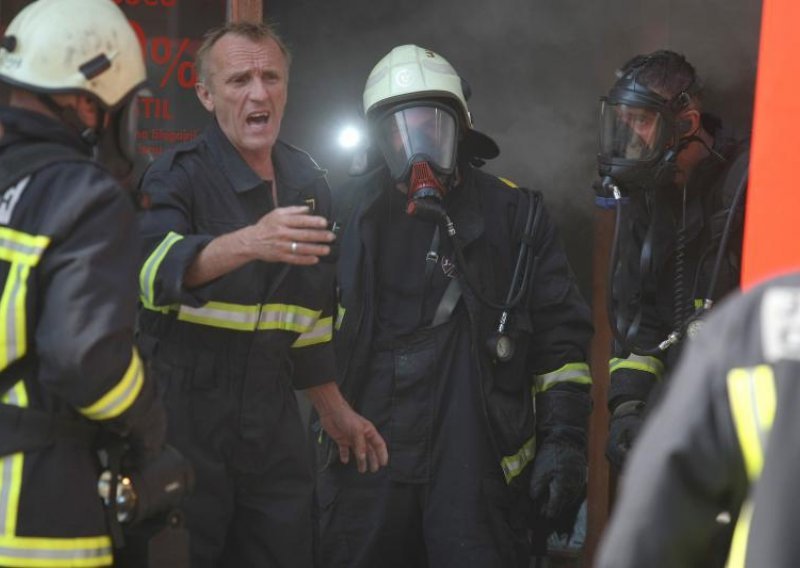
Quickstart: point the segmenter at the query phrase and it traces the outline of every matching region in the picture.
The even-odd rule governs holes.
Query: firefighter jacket
[[[534,259],[526,296],[511,313],[509,331],[516,344],[514,356],[504,364],[494,359],[484,346],[497,327],[501,312],[483,304],[465,281],[462,285],[463,297],[469,316],[472,349],[459,355],[473,358],[482,375],[476,388],[480,388],[483,415],[479,417],[492,435],[498,463],[508,483],[527,491],[530,464],[535,451],[535,432],[542,437],[560,425],[579,433],[578,440],[585,431],[589,405],[590,374],[586,362],[587,344],[592,333],[588,309],[577,289],[571,269],[540,196],[462,163],[460,184],[447,195],[445,206],[456,230],[455,243],[462,249],[466,265],[457,269],[468,273],[469,279],[485,296],[498,303],[506,299],[521,240],[529,237]],[[339,387],[356,409],[368,374],[367,370],[375,327],[375,260],[380,251],[368,220],[382,191],[397,191],[385,168],[378,168],[354,185],[346,198],[356,203],[342,238],[338,268],[340,303],[336,342]],[[530,198],[541,217],[534,234],[525,238],[523,234]],[[534,395],[539,413],[538,424],[534,417]]]
[[[152,165],[142,183],[150,207],[142,215],[140,227],[145,241],[146,259],[140,271],[140,322],[143,350],[156,351],[187,372],[195,388],[206,388],[235,376],[243,378],[241,432],[246,439],[263,437],[266,408],[278,403],[268,394],[276,381],[291,379],[294,388],[305,388],[333,380],[334,369],[331,339],[335,306],[334,267],[326,262],[306,267],[253,261],[200,287],[188,289],[183,286],[183,274],[202,248],[214,238],[252,224],[274,208],[268,184],[247,165],[214,120],[200,137],[176,147]],[[315,215],[330,216],[330,192],[323,172],[306,153],[279,141],[271,153],[275,168],[280,206],[307,205]]]
[[[648,195],[634,194],[623,208],[622,233],[619,244],[621,260],[614,277],[614,310],[621,332],[640,348],[654,349],[674,331],[686,332],[685,325],[703,306],[706,299],[717,301],[738,286],[744,213],[744,195],[734,204],[737,189],[746,179],[749,152],[747,146],[721,135],[716,137],[713,152],[694,169],[686,186],[686,204],[681,189],[671,184]],[[652,355],[635,354],[616,344],[609,364],[610,380],[608,404],[611,411],[625,401],[647,401],[650,392],[677,360],[681,343]],[[715,263],[727,225],[729,235],[716,281],[712,283]]]
[[[97,488],[100,465],[93,447],[96,426],[136,437],[136,442],[156,451],[163,441],[163,412],[153,389],[144,376],[141,361],[132,344],[136,304],[136,267],[139,251],[132,200],[105,170],[89,160],[90,148],[59,122],[27,110],[2,108],[0,114],[4,134],[0,142],[0,170],[24,171],[26,164],[19,154],[37,146],[33,155],[50,163],[4,187],[0,208],[0,273],[4,285],[0,305],[0,365],[3,386],[0,418],[0,564],[17,566],[92,567],[112,564],[112,546]]]
[[[614,515],[600,554],[600,568],[701,566],[711,536],[717,528],[716,517],[727,510],[735,523],[728,567],[795,567],[800,553],[796,537],[796,523],[782,524],[782,519],[796,519],[797,501],[783,496],[797,495],[797,406],[800,394],[797,381],[800,365],[800,275],[794,274],[724,302],[709,318],[695,339],[689,343],[661,402],[645,425],[640,442],[633,450]],[[767,480],[792,479],[779,486]],[[758,546],[749,546],[749,536],[757,538]]]

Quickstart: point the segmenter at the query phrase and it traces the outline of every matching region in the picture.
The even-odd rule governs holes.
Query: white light
[[[361,142],[361,132],[353,126],[347,126],[339,133],[338,142],[341,147],[345,149],[351,149],[356,147]]]

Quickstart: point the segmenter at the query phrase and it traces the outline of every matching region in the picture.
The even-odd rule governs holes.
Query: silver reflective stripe
[[[736,430],[751,491],[742,508],[734,530],[727,567],[732,568],[745,565],[750,524],[753,512],[752,487],[758,482],[763,468],[765,454],[777,406],[777,398],[774,373],[770,365],[759,365],[754,367],[731,369],[727,376],[728,398],[731,411],[731,417]]]
[[[0,558],[17,559],[22,561],[33,560],[76,561],[76,564],[58,564],[73,566],[101,566],[97,563],[86,564],[79,562],[84,559],[93,559],[111,556],[112,552],[110,543],[106,546],[99,547],[71,548],[61,548],[61,544],[73,545],[70,539],[44,539],[39,543],[35,542],[41,539],[30,538],[32,539],[19,538],[23,543],[27,540],[33,541],[29,548],[4,546],[0,541]],[[26,566],[47,566],[44,564],[26,564]],[[51,548],[43,548],[50,544]]]
[[[643,356],[632,354],[625,358],[611,358],[609,371],[612,373],[620,369],[631,369],[650,373],[654,375],[657,379],[661,378],[664,372],[664,366],[661,360],[652,356]]]
[[[288,304],[245,305],[211,301],[200,307],[193,307],[182,305],[178,308],[178,320],[214,327],[244,331],[267,330],[280,330],[294,332],[301,334],[310,333],[309,339],[314,340],[318,334],[324,335],[332,332],[332,318],[327,318],[320,329],[315,329],[320,325],[318,321],[321,311]]]
[[[141,390],[143,383],[143,367],[138,354],[134,348],[132,354],[131,361],[120,381],[91,406],[77,409],[88,418],[94,420],[104,420],[117,417],[131,406]]]
[[[312,329],[319,316],[320,312],[310,310],[296,306],[276,305],[265,305],[260,315],[259,322],[259,329],[280,329],[294,331],[302,333]]]
[[[346,308],[340,304],[339,304],[337,308],[337,316],[335,324],[335,329],[338,330],[340,329],[344,319],[346,312]]]
[[[143,305],[149,309],[158,309],[155,305],[155,293],[154,289],[155,281],[155,277],[161,263],[172,246],[185,237],[171,231],[159,244],[144,263],[140,272],[139,278],[140,288],[140,295]]]
[[[32,235],[11,229],[7,227],[0,227],[0,260],[15,263],[21,263],[29,266],[33,266],[37,265],[43,253],[46,249],[50,242],[50,238],[42,235]]]
[[[240,306],[232,304],[210,302],[197,308],[184,305],[180,305],[178,317],[179,320],[191,322],[214,327],[219,327],[238,330],[255,330],[258,319],[258,306]]]
[[[319,320],[311,330],[299,336],[292,346],[292,347],[297,348],[331,341],[333,332],[332,317],[327,317]]]
[[[523,471],[523,470],[534,458],[536,445],[534,437],[530,437],[516,454],[501,458],[501,467],[503,471],[506,483],[509,483]]]
[[[760,476],[769,435],[775,415],[776,403],[776,396],[773,371],[769,365],[761,365],[750,368],[734,368],[728,374],[727,378],[729,403],[731,408],[731,415],[737,432],[748,477],[753,482]]]
[[[21,480],[23,455],[19,453],[3,456],[0,460],[0,535],[13,535],[16,530],[17,507]],[[27,407],[27,397],[25,391],[24,383],[20,381],[3,396],[2,403],[20,407]]]
[[[9,455],[0,459],[0,468],[2,468],[2,473],[0,476],[0,535],[4,535],[9,533],[7,525],[8,524],[10,495],[13,479],[13,465],[14,455]]]
[[[6,305],[7,309],[5,321],[5,347],[4,360],[0,362],[4,368],[22,356],[25,350],[24,344],[19,343],[25,339],[19,335],[23,330],[19,330],[20,319],[25,314],[19,314],[18,310],[24,310],[24,303],[25,285],[29,270],[28,266],[21,264],[12,264],[9,274],[9,281],[5,285],[10,287]]]
[[[581,384],[591,384],[591,379],[587,363],[570,363],[565,365],[557,370],[544,374],[534,376],[534,387],[537,392],[544,392],[557,384],[567,382]]]
[[[12,253],[16,259],[21,260],[28,256],[29,264],[36,264],[36,263],[46,247],[46,246],[24,244],[11,238],[0,237],[0,247]]]

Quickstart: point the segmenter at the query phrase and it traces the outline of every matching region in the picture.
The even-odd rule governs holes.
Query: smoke
[[[335,144],[341,125],[360,121],[362,86],[373,65],[396,44],[413,43],[433,50],[446,57],[473,88],[469,103],[477,128],[494,137],[501,149],[501,156],[483,166],[487,171],[540,190],[555,218],[584,293],[590,297],[592,216],[599,99],[613,82],[615,69],[635,54],[666,47],[684,53],[697,68],[707,88],[707,108],[722,116],[727,126],[747,135],[750,126],[761,3],[744,0],[504,0],[493,2],[470,0],[405,0],[349,0],[345,2],[313,2],[309,0],[267,1],[267,18],[276,24],[294,53],[288,108],[283,124],[283,138],[309,151],[328,172],[334,192],[346,180],[350,157]]]

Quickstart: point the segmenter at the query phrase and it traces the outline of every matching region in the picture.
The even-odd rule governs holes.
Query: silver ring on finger
[[[297,251],[298,247],[298,243],[295,241],[294,240],[291,244],[291,251],[294,255]]]

